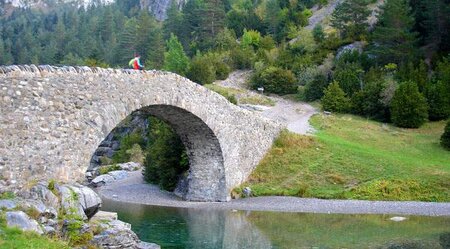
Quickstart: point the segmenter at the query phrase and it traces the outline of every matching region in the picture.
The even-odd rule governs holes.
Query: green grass
[[[68,249],[70,248],[68,244],[64,242],[59,240],[53,239],[30,232],[23,232],[17,228],[7,228],[6,223],[4,217],[0,211],[0,248],[17,249],[43,249],[41,248],[50,249]]]
[[[242,187],[250,186],[256,195],[284,195],[333,199],[395,200],[409,200],[450,202],[450,153],[439,146],[439,138],[443,131],[446,122],[438,122],[428,123],[419,129],[401,129],[349,115],[328,116],[316,115],[310,121],[318,131],[315,137],[302,136],[284,131],[277,140],[271,150]]]

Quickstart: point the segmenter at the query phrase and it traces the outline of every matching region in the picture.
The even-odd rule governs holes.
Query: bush
[[[240,48],[236,48],[232,50],[231,49],[230,56],[231,58],[235,69],[251,69],[254,55],[251,49]]]
[[[176,133],[171,128],[168,124],[156,118],[151,117],[150,120],[150,131],[149,138],[150,142],[148,148],[144,164],[144,177],[146,181],[157,184],[162,188],[169,191],[173,191],[175,188],[181,174],[183,174],[189,167],[189,163],[184,146]]]
[[[428,115],[429,115],[429,119],[433,121],[447,119],[450,115],[450,88],[445,86],[446,82],[445,84],[443,81],[438,81],[438,82],[426,85],[425,94],[429,106],[429,110]],[[446,83],[450,84],[450,82]]]
[[[265,92],[280,94],[285,94],[296,93],[297,91],[296,79],[294,75],[291,71],[272,66],[265,69],[258,73],[255,73],[252,80],[252,84],[253,88],[264,87]]]
[[[336,69],[334,73],[333,78],[335,81],[339,82],[339,85],[344,92],[350,97],[356,92],[361,89],[361,85],[360,87],[362,74],[364,72],[360,66],[358,64],[354,63],[346,63],[342,65],[341,65],[337,68]]]
[[[391,102],[391,117],[394,124],[400,127],[409,128],[418,128],[427,121],[428,115],[428,106],[425,99],[418,89],[417,85],[412,81],[402,83],[399,87],[395,92]]]
[[[322,97],[321,102],[323,110],[328,111],[334,112],[343,113],[349,110],[350,106],[350,101],[346,96],[343,90],[339,87],[339,83],[335,81],[329,85],[324,92],[324,96]]]
[[[323,41],[325,39],[325,35],[322,25],[318,24],[316,24],[312,32],[313,32],[313,36],[315,41],[319,43]]]
[[[444,132],[440,138],[441,144],[445,149],[450,150],[450,119],[446,124]]]
[[[215,79],[215,74],[213,64],[211,64],[209,60],[205,57],[199,56],[201,57],[196,57],[192,60],[190,68],[187,74],[187,77],[191,80],[202,85],[212,83]]]
[[[123,137],[120,141],[120,148],[113,156],[112,161],[114,164],[118,163],[122,163],[129,162],[131,154],[126,152],[129,150],[136,144],[140,145],[141,147],[145,146],[145,141],[140,132],[136,132],[127,135]]]
[[[326,77],[321,74],[319,74],[315,76],[313,81],[306,84],[304,91],[304,99],[307,101],[313,101],[319,99],[324,95],[324,91],[328,85],[328,81]]]

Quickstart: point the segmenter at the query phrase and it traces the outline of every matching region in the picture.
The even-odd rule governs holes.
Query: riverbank
[[[159,206],[190,208],[241,210],[262,211],[293,212],[316,213],[357,214],[381,214],[404,215],[445,216],[450,216],[450,203],[415,202],[409,201],[405,202],[391,201],[370,201],[348,200],[328,200],[308,198],[273,196],[263,197],[255,197],[232,200],[229,202],[190,202],[184,201],[169,192],[161,191],[157,186],[145,183],[142,176],[141,172],[132,172],[128,178],[110,183],[97,189],[97,191],[101,198],[130,203],[135,203]]]

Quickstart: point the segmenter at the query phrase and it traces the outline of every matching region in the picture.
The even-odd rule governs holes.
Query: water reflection
[[[141,240],[157,243],[164,248],[191,248],[214,249],[231,249],[254,248],[267,249],[272,248],[270,240],[253,225],[247,221],[247,216],[252,213],[243,211],[236,212],[224,210],[206,209],[195,209],[163,207],[129,204],[105,200],[103,204],[102,210],[118,212],[119,219],[132,224],[132,230],[136,232]]]
[[[105,201],[103,210],[118,212],[119,218],[132,224],[132,228],[142,240],[160,244],[164,248],[240,249],[245,248],[287,248],[359,248],[394,249],[450,249],[450,217],[429,217],[409,216],[407,220],[402,222],[389,221],[390,215],[352,215],[290,213],[270,212],[230,211],[210,209],[189,209],[160,207]]]

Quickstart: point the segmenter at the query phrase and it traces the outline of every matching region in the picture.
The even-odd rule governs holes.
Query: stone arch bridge
[[[228,201],[231,189],[245,180],[270,147],[281,129],[280,125],[272,122],[230,103],[223,97],[176,74],[158,71],[140,71],[78,67],[32,66],[0,66],[0,164],[1,180],[9,186],[24,187],[31,181],[46,179],[54,179],[70,182],[79,180],[83,178],[92,155],[99,144],[116,125],[134,111],[138,110],[158,117],[168,122],[178,134],[186,147],[191,166],[188,178],[188,189],[184,199],[198,201]]]

